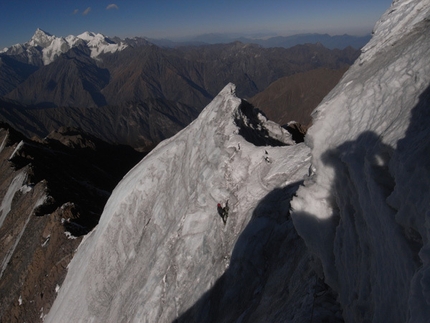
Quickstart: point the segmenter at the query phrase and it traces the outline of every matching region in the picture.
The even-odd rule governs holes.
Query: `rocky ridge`
[[[97,223],[110,192],[125,172],[143,156],[130,148],[109,145],[76,129],[64,128],[54,132],[41,141],[29,140],[6,124],[0,124],[0,131],[0,279],[0,322],[38,322],[49,309],[64,278],[68,264],[83,235],[90,231]]]

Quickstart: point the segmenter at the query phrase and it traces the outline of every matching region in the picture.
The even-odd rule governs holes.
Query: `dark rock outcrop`
[[[111,192],[121,178],[144,155],[128,147],[108,144],[77,129],[69,128],[62,128],[49,134],[44,140],[29,140],[6,124],[0,124],[0,322],[40,322],[48,311],[65,276],[67,266],[80,242],[82,235],[88,232],[97,224],[105,203]]]

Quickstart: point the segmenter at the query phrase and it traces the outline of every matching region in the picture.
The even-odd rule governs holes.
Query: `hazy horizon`
[[[15,44],[29,41],[37,28],[59,37],[65,37],[69,35],[78,35],[86,31],[101,33],[110,37],[117,36],[121,38],[132,37],[164,38],[173,40],[189,38],[204,34],[235,34],[245,36],[260,34],[260,38],[271,36],[286,36],[295,34],[310,33],[337,35],[350,34],[348,35],[362,36],[370,33],[379,17],[390,7],[391,0],[368,0],[359,2],[332,0],[321,3],[315,0],[309,0],[305,2],[272,0],[230,1],[222,0],[217,2],[189,0],[179,2],[172,0],[155,0],[143,2],[118,0],[114,3],[80,0],[66,3],[47,0],[48,1],[25,3],[21,1],[6,2],[2,6],[0,24],[2,35],[0,39],[0,48],[9,47]]]

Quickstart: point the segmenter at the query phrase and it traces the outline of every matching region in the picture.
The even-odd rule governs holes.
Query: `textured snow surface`
[[[222,284],[231,293],[216,297],[214,301],[244,311],[255,311],[258,304],[237,304],[241,297],[237,285],[241,276],[246,278],[243,284],[252,299],[254,293],[263,293],[259,281],[265,277],[262,264],[269,255],[262,253],[271,235],[278,235],[279,241],[298,238],[288,217],[289,200],[309,167],[309,149],[303,144],[282,147],[256,146],[242,138],[235,123],[241,101],[234,94],[235,86],[229,83],[194,122],[175,136],[163,142],[128,173],[115,189],[106,205],[99,224],[83,241],[71,263],[67,277],[47,318],[47,322],[121,322],[171,322],[193,307],[198,308],[185,315],[202,317],[195,322],[209,322],[216,319],[205,316],[218,309],[217,313],[243,315],[247,313],[224,312],[210,301],[201,306],[197,302],[209,291],[217,295],[216,285]],[[282,259],[295,269],[303,259],[302,268],[309,262],[303,243],[298,242],[296,257]],[[217,203],[224,204],[228,202],[230,212],[225,226],[217,210]],[[309,316],[313,298],[309,297],[307,303],[296,308]],[[306,280],[302,290],[293,284],[290,289],[296,288],[303,298],[311,292],[306,284],[311,284]],[[308,267],[306,271],[300,270],[295,284],[299,284],[309,271]],[[271,122],[266,127],[281,136]],[[272,245],[278,252],[285,254],[280,245]],[[272,290],[279,284],[271,281]],[[279,223],[284,223],[281,229],[275,230]],[[256,254],[248,254],[250,247]],[[265,204],[260,204],[264,198],[268,199]],[[277,277],[282,277],[285,272],[281,271]],[[260,122],[268,123],[262,116]],[[191,321],[185,316],[181,321]],[[227,275],[233,271],[236,275]],[[265,306],[259,310],[265,312]]]
[[[345,75],[339,84],[314,111],[314,125],[310,128],[306,140],[312,151],[312,173],[305,181],[292,202],[294,224],[308,246],[320,259],[324,269],[325,280],[338,294],[345,322],[430,322],[430,220],[430,39],[430,1],[394,1],[391,7],[376,25],[373,38],[363,50],[363,54]]]

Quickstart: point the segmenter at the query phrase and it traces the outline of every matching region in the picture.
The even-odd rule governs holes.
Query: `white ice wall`
[[[338,292],[345,320],[349,322],[421,322],[430,320],[429,214],[430,206],[430,150],[429,146],[430,130],[429,96],[430,74],[430,1],[406,0],[395,1],[376,25],[373,38],[364,48],[361,56],[345,75],[339,84],[314,111],[314,125],[310,128],[306,140],[312,151],[313,172],[292,202],[294,223],[299,233],[322,262],[326,282]]]

